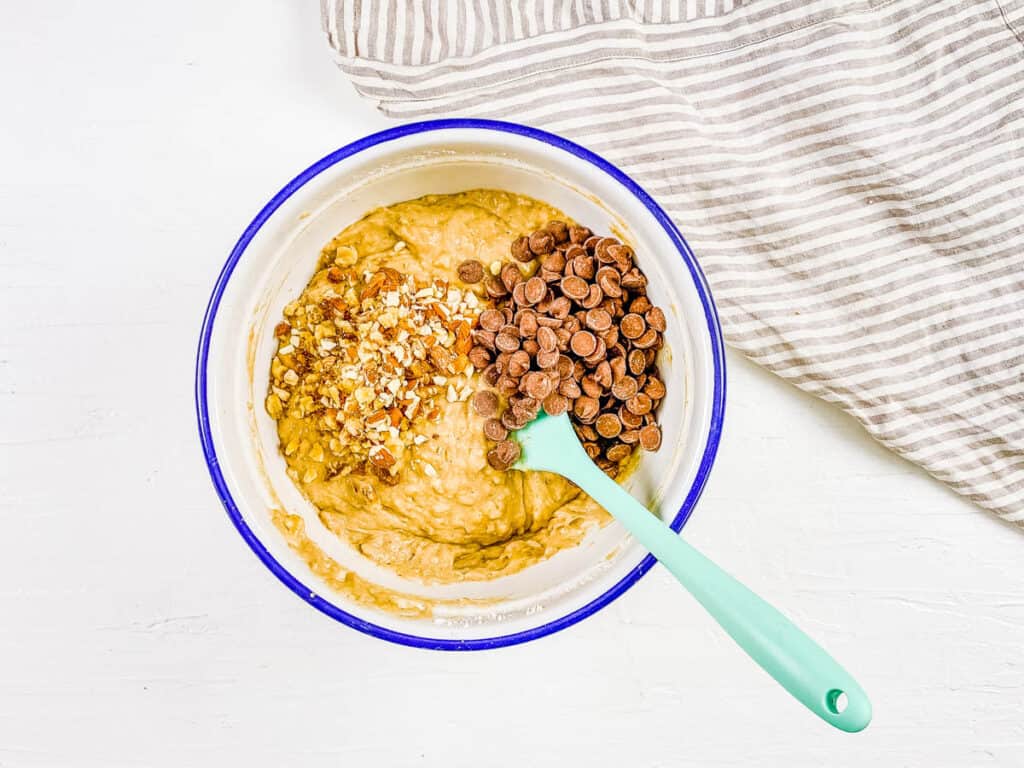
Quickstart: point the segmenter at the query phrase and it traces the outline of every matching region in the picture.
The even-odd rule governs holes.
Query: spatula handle
[[[623,524],[694,596],[745,652],[798,700],[825,721],[843,731],[856,732],[865,728],[871,720],[872,708],[864,689],[829,654],[778,611],[687,543],[593,464],[580,471],[575,464],[572,480]]]

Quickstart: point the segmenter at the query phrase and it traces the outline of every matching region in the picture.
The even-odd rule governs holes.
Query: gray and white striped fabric
[[[1024,0],[509,0],[323,0],[323,25],[342,68],[362,94],[400,120],[452,115],[515,119],[571,137],[610,159],[641,183],[669,211],[693,247],[713,287],[728,343],[780,376],[853,414],[876,439],[1007,521],[1024,522]]]

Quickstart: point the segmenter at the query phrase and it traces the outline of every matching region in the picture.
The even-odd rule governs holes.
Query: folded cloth
[[[341,67],[361,93],[392,117],[408,119],[450,115],[513,119],[571,137],[614,162],[653,194],[687,236],[713,288],[728,343],[771,371],[854,415],[876,439],[1004,520],[1024,522],[1024,0],[513,0],[322,0],[323,24]]]

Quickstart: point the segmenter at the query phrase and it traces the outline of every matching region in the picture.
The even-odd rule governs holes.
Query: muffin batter
[[[608,522],[607,514],[567,480],[555,475],[533,472],[499,472],[488,466],[481,418],[465,399],[476,387],[477,374],[468,370],[465,390],[436,400],[434,419],[414,419],[408,428],[415,438],[397,454],[389,472],[337,473],[330,469],[331,441],[338,437],[324,430],[318,412],[300,415],[271,396],[266,407],[278,423],[278,433],[290,474],[317,509],[324,524],[367,557],[405,577],[433,583],[488,579],[511,574],[580,542],[590,528]],[[368,275],[384,267],[427,281],[440,278],[462,291],[455,268],[466,259],[476,259],[486,265],[506,258],[510,243],[517,237],[563,215],[549,206],[526,197],[493,190],[474,190],[454,195],[434,195],[376,210],[343,231],[323,249],[317,271],[296,304],[317,306],[335,290],[329,270],[340,267]]]

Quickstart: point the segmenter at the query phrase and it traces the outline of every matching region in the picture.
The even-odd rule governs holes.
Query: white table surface
[[[850,419],[731,355],[726,434],[710,484],[685,534],[794,618],[856,674],[874,699],[875,722],[860,736],[834,732],[792,701],[752,664],[660,568],[608,609],[564,632],[525,646],[474,654],[446,654],[395,647],[351,631],[312,610],[279,584],[244,545],[218,504],[197,445],[191,386],[197,331],[212,282],[237,235],[264,201],[297,171],[337,146],[386,124],[335,69],[320,35],[316,1],[190,2],[3,3],[0,16],[0,525],[0,766],[279,766],[976,766],[1024,764],[1024,540],[1021,533],[981,512],[873,443]]]

